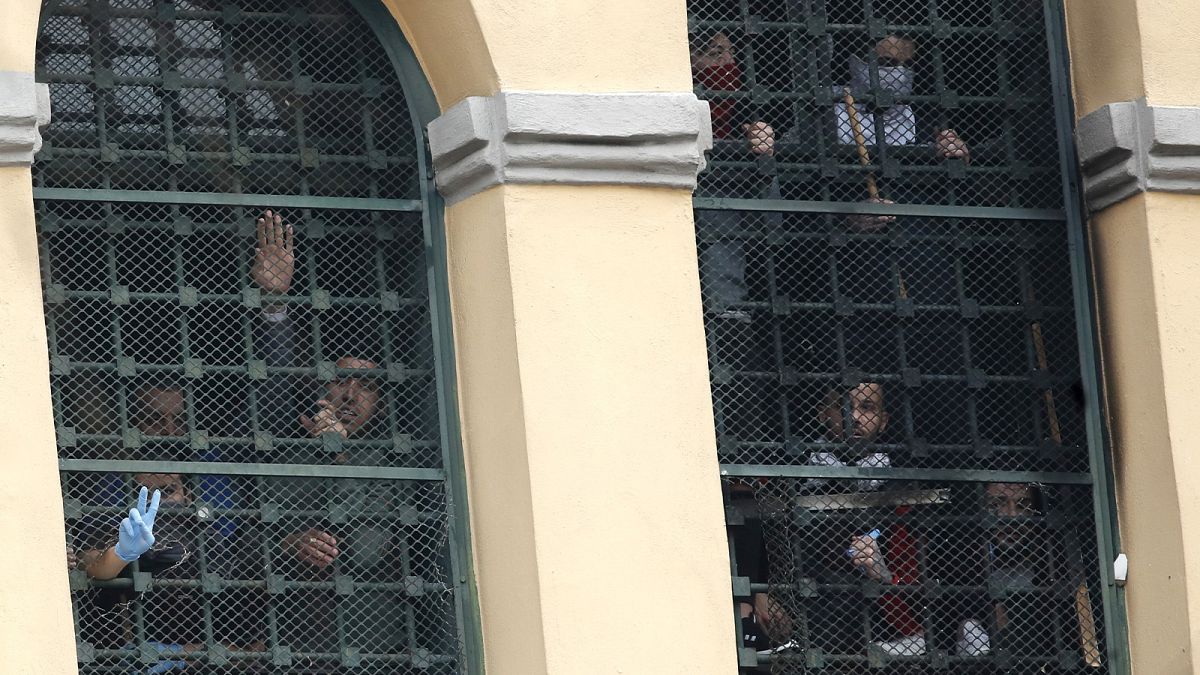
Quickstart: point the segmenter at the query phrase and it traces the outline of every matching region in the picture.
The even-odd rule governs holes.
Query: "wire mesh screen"
[[[431,293],[431,250],[419,135],[389,53],[347,0],[250,0],[240,3],[176,0],[68,0],[46,4],[38,46],[38,77],[50,85],[54,117],[34,171],[52,384],[81,672],[460,673],[461,610],[450,524],[454,509],[447,481],[438,353]]]
[[[1077,302],[1072,269],[1079,251],[1065,207],[1075,208],[1064,181],[1064,76],[1057,70],[1058,29],[1054,2],[981,0],[693,0],[688,4],[692,68],[697,95],[711,103],[715,148],[696,193],[695,216],[719,456],[725,475],[741,669],[745,672],[1104,672],[1108,668],[1091,479],[1093,470],[1081,376]]]
[[[1046,33],[1040,0],[951,0],[875,2],[852,0],[693,0],[689,3],[694,78],[698,96],[711,101],[715,145],[709,170],[697,194],[713,197],[856,201],[867,199],[865,183],[873,184],[870,197],[898,202],[1035,208],[1061,206],[1057,139],[1053,123],[1054,115]]]
[[[94,570],[103,551],[117,544],[119,523],[127,514],[127,496],[144,484],[164,494],[154,527],[156,543],[114,580],[96,580],[80,569],[71,574],[83,672],[342,672],[456,672],[454,608],[448,589],[444,487],[439,482],[325,477],[69,472],[62,477],[67,499],[68,537],[80,567]],[[338,549],[332,561],[322,565],[312,539]]]
[[[891,481],[884,491],[865,492],[861,481],[787,478],[731,479],[726,482],[733,523],[731,545],[738,572],[742,637],[764,669],[774,672],[867,672],[888,667],[900,672],[1098,672],[1104,637],[1101,605],[1092,599],[1097,586],[1090,490],[1085,486],[1052,486],[1030,483],[935,483],[923,481]]]
[[[64,0],[48,3],[40,36],[39,80],[53,84],[53,121],[35,168],[35,185],[74,188],[393,198],[419,198],[417,161],[407,102],[386,52],[346,0],[252,0],[247,2],[126,0]]]

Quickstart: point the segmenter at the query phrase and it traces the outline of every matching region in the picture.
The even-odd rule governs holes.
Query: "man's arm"
[[[294,230],[278,213],[268,210],[256,222],[257,244],[251,274],[253,280],[267,297],[287,294],[294,280],[295,263]],[[294,362],[294,327],[286,304],[268,302],[263,310],[258,327],[259,353],[268,369],[291,366]],[[289,375],[274,372],[263,380],[258,390],[258,406],[267,431],[274,436],[287,436],[297,425],[296,409]],[[282,552],[319,569],[325,568],[339,555],[338,540],[332,535],[315,527],[285,536],[279,545]]]
[[[250,277],[268,299],[255,325],[259,358],[263,360],[268,369],[291,366],[294,360],[294,329],[287,304],[271,300],[289,292],[293,281],[295,257],[294,232],[292,226],[284,223],[278,213],[268,210],[256,221],[257,243]],[[291,388],[291,376],[273,371],[255,387],[262,430],[274,436],[287,436],[294,426],[294,401]]]
[[[82,555],[83,567],[90,578],[100,580],[110,580],[118,577],[129,563],[116,556],[115,546],[111,546],[105,549],[87,551]]]
[[[291,376],[271,369],[290,366],[294,364],[294,327],[285,305],[280,308],[265,308],[261,316],[257,318],[256,329],[260,356],[268,370],[268,375],[256,385],[256,392],[261,430],[277,437],[290,435],[293,428],[296,408]]]
[[[783,643],[790,637],[792,630],[792,618],[779,602],[765,593],[758,593],[753,595],[753,606],[756,614],[765,631],[772,640],[777,643]]]
[[[142,487],[139,492],[137,506],[129,511],[129,515],[119,523],[117,543],[102,550],[95,549],[85,552],[82,559],[84,567],[89,577],[100,580],[108,580],[117,577],[129,563],[137,559],[155,544],[153,529],[161,497],[160,492],[156,489],[150,499],[147,488]]]

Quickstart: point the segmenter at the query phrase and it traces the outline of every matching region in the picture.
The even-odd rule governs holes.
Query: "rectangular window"
[[[690,49],[696,94],[711,103],[715,147],[695,197],[695,217],[719,456],[725,483],[740,667],[745,672],[798,672],[820,667],[855,673],[900,666],[916,671],[1124,672],[1120,598],[1107,582],[1115,536],[1099,420],[1082,228],[1076,193],[1060,6],[1055,2],[980,0],[861,2],[857,0],[692,0],[689,4]]]

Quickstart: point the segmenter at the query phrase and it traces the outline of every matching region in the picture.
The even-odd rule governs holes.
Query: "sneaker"
[[[775,654],[777,654],[795,649],[799,649],[800,644],[793,640],[786,643],[769,649],[759,650],[755,653],[760,656],[769,656]]]
[[[926,641],[924,635],[918,634],[891,641],[873,643],[885,654],[894,657],[915,656],[923,656],[926,652]]]
[[[981,622],[973,620],[964,620],[956,644],[958,655],[972,657],[984,656],[990,653],[990,638]]]

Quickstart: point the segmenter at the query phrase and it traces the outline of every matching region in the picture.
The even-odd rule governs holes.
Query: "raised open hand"
[[[294,248],[294,232],[292,226],[284,223],[280,215],[267,209],[256,222],[257,242],[251,276],[256,285],[266,293],[278,295],[288,293],[293,280],[295,263]]]
[[[146,487],[142,487],[139,492],[137,505],[121,523],[119,527],[119,539],[113,551],[122,561],[131,562],[137,559],[154,545],[153,527],[159,507],[161,495],[159,490],[155,490],[148,506],[148,491]]]

